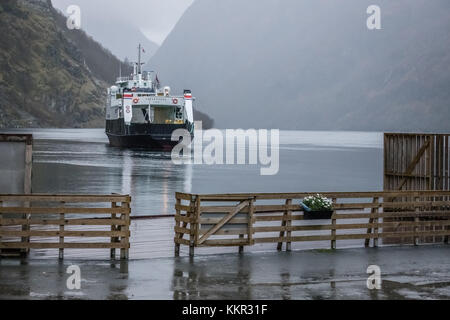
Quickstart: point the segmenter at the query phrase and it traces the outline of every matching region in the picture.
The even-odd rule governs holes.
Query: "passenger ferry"
[[[166,86],[160,89],[158,77],[153,80],[151,72],[142,72],[141,53],[141,47],[139,44],[139,55],[138,62],[133,65],[133,74],[128,77],[119,77],[114,85],[108,89],[106,112],[106,132],[111,146],[135,148],[144,148],[158,150],[170,150],[180,141],[171,141],[173,130],[186,129],[193,138],[194,130],[193,103],[194,99],[190,90],[184,90],[184,95],[172,95],[170,87]]]

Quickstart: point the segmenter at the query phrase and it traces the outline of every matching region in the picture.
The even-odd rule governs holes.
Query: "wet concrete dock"
[[[124,262],[102,260],[94,261],[67,259],[60,263],[55,259],[30,259],[26,260],[4,259],[0,261],[0,299],[226,299],[380,299],[450,299],[450,245],[437,246],[365,248],[358,249],[297,251],[288,253],[283,252],[201,255],[191,259],[187,257],[132,260]],[[368,276],[366,272],[369,265],[377,265],[381,268],[382,290],[368,290],[366,283]],[[66,273],[67,267],[76,264],[81,268],[81,290],[69,290],[65,284],[70,274]]]

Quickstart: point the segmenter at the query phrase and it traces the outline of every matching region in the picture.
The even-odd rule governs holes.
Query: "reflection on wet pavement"
[[[194,300],[198,299],[227,300],[271,299],[282,300],[319,299],[450,299],[450,247],[446,245],[438,246],[408,247],[393,247],[362,249],[300,251],[288,253],[284,252],[211,255],[192,258],[169,258],[123,261],[69,261],[59,262],[55,260],[12,260],[6,259],[0,261],[0,299],[155,299]],[[366,283],[368,276],[367,267],[374,264],[382,268],[382,290],[368,290]],[[81,270],[81,290],[69,290],[65,284],[68,278],[67,267],[74,264],[79,265]]]

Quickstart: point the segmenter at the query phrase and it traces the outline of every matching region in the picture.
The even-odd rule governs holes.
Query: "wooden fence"
[[[449,174],[450,162],[450,149],[449,140],[450,134],[426,134],[404,133],[385,133],[384,138],[384,190],[450,190],[450,178]]]
[[[116,249],[120,249],[120,259],[128,259],[130,233],[129,229],[130,221],[130,196],[120,195],[33,195],[0,195],[0,253],[4,254],[13,249],[59,249],[59,256],[62,260],[64,253],[64,249],[110,249],[111,258],[115,258]]]
[[[194,247],[238,246],[240,253],[245,246],[261,243],[277,243],[277,250],[282,250],[284,244],[287,251],[291,250],[291,242],[329,241],[332,249],[336,248],[338,240],[360,240],[367,248],[372,240],[374,246],[378,246],[378,239],[389,237],[408,238],[411,244],[417,245],[430,237],[447,243],[450,232],[450,191],[398,191],[389,192],[321,193],[333,201],[333,214],[330,220],[313,220],[305,221],[300,201],[312,193],[260,194],[239,194],[197,195],[181,193],[176,193],[175,239],[175,255],[180,256],[180,245],[189,246],[189,255],[194,256]],[[385,219],[394,217],[405,219],[401,221],[386,222]]]
[[[450,190],[450,179],[449,175],[450,161],[450,157],[449,134],[431,134],[409,133],[385,133],[384,138],[384,191],[409,190]],[[388,244],[396,244],[409,241],[407,239],[387,237],[383,239],[383,243]],[[384,222],[402,221],[404,218],[388,218]],[[434,242],[436,238],[428,238],[427,242]],[[387,227],[386,231],[391,231]]]

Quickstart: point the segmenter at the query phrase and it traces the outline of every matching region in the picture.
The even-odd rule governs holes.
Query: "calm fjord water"
[[[123,149],[110,147],[103,129],[20,129],[12,132],[34,133],[33,180],[33,193],[67,193],[100,194],[121,193],[133,196],[132,207],[132,214],[136,216],[167,214],[174,213],[174,195],[175,191],[201,193],[270,192],[337,191],[366,191],[382,189],[382,134],[373,132],[330,132],[308,131],[280,131],[280,165],[279,174],[272,176],[261,176],[259,165],[176,165],[171,161],[170,153]]]

